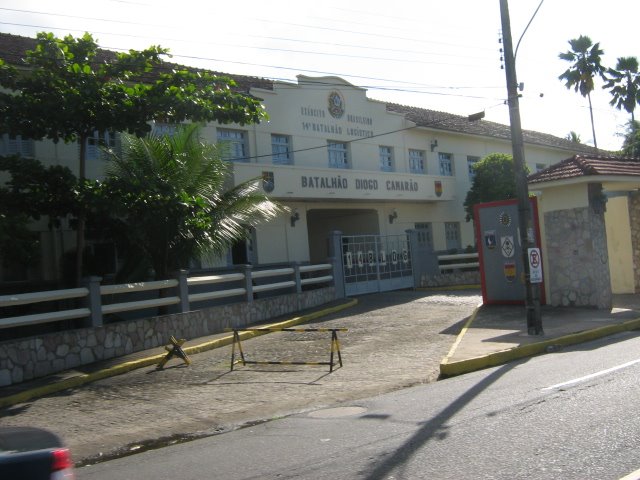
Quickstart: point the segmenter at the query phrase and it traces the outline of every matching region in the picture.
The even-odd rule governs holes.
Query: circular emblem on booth
[[[509,214],[505,212],[501,212],[499,215],[498,219],[500,224],[507,227],[511,225],[512,220],[510,215]]]
[[[335,118],[340,118],[343,116],[345,109],[345,103],[344,98],[340,92],[336,91],[330,91],[328,98],[328,109],[330,114]]]

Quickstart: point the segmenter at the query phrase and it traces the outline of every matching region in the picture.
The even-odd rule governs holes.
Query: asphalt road
[[[338,333],[344,366],[329,374],[327,366],[246,366],[230,371],[231,346],[192,356],[192,366],[185,367],[180,360],[172,360],[162,372],[149,367],[0,410],[0,424],[40,426],[58,433],[71,448],[76,464],[88,464],[177,442],[231,431],[241,426],[325,407],[435,381],[439,373],[439,363],[448,352],[464,322],[482,300],[478,291],[444,292],[398,291],[360,297],[357,306],[316,320],[309,326],[331,328],[348,327],[348,333]],[[326,333],[300,333],[283,332],[269,334],[242,343],[245,356],[257,360],[283,360],[328,361],[330,351],[330,335]]]
[[[338,407],[307,412],[228,433],[83,468],[78,471],[78,478],[95,480],[135,478],[142,480],[219,478],[224,479],[462,479],[619,479],[640,468],[638,397],[640,393],[640,334],[634,331],[554,353],[433,383],[342,404]]]

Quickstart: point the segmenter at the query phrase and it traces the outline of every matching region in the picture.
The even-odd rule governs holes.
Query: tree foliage
[[[640,122],[633,120],[627,124],[627,129],[624,135],[624,139],[622,147],[622,154],[629,157],[640,157]]]
[[[476,204],[494,201],[516,198],[516,188],[514,172],[514,164],[512,156],[508,154],[498,153],[493,153],[488,155],[475,164],[473,168],[475,175],[472,185],[466,196],[464,203],[466,214],[466,220],[469,221],[473,219],[473,209]]]
[[[565,137],[565,139],[570,141],[574,143],[581,143],[581,139],[580,135],[576,132],[574,131],[570,131]]]
[[[234,90],[235,84],[231,79],[185,69],[164,63],[162,59],[169,51],[158,46],[152,46],[144,50],[116,54],[99,50],[97,43],[88,32],[78,38],[69,35],[61,39],[43,31],[37,35],[35,49],[26,52],[19,69],[0,60],[0,129],[0,133],[8,133],[38,140],[46,138],[55,141],[78,142],[80,146],[78,175],[81,182],[85,177],[87,141],[96,132],[126,132],[138,136],[146,135],[151,129],[149,122],[153,120],[176,123],[186,120],[244,124],[258,122],[267,116],[257,99]],[[82,263],[85,218],[81,214],[77,223],[76,281],[83,273]]]
[[[77,212],[77,179],[68,168],[60,166],[44,167],[38,160],[21,158],[17,156],[0,157],[0,171],[8,174],[8,179],[0,188],[0,252],[11,252],[11,261],[27,267],[36,263],[39,257],[39,240],[28,228],[29,223],[46,215],[50,228],[59,226],[62,218]],[[6,255],[3,260],[8,261]]]
[[[610,104],[620,110],[624,110],[631,114],[631,120],[635,121],[634,112],[637,104],[640,103],[640,77],[638,61],[636,57],[619,57],[615,69],[611,68],[607,69],[607,81],[603,87],[609,90],[612,96]]]
[[[590,115],[594,145],[597,149],[597,144],[591,99],[591,93],[595,87],[594,78],[597,76],[604,78],[604,68],[601,63],[601,56],[605,53],[600,47],[599,42],[594,44],[588,36],[581,35],[576,39],[572,39],[568,42],[571,48],[568,52],[560,53],[559,58],[567,61],[572,62],[571,66],[559,76],[559,79],[564,81],[567,88],[578,92],[584,97],[588,97]]]
[[[61,39],[45,32],[37,34],[36,48],[25,53],[22,72],[8,63],[1,66],[0,85],[8,90],[0,94],[1,130],[6,133],[20,135],[35,139],[49,138],[55,142],[82,142],[98,131],[127,132],[141,137],[151,130],[149,122],[153,120],[180,124],[184,120],[245,124],[258,122],[267,116],[257,99],[233,90],[236,85],[232,79],[184,69],[163,62],[162,58],[169,51],[158,46],[152,46],[144,50],[113,54],[99,50],[96,42],[89,33],[77,39],[70,35]],[[80,178],[84,178],[84,158],[80,158]]]
[[[42,216],[46,216],[50,227],[59,226],[60,220],[70,214],[77,214],[79,207],[77,200],[77,179],[67,167],[55,165],[45,167],[37,159],[22,158],[18,156],[0,157],[0,172],[5,172],[9,174],[9,178],[0,189],[0,211],[8,215],[15,214],[25,216],[33,220],[39,220]]]
[[[91,217],[112,219],[107,223],[102,223],[135,258],[137,263],[152,267],[158,280],[167,278],[177,269],[188,268],[191,260],[198,257],[221,255],[236,241],[247,236],[249,227],[273,218],[284,209],[260,192],[260,180],[249,181],[230,188],[230,166],[220,158],[215,146],[200,141],[196,124],[177,129],[174,135],[152,135],[142,138],[128,136],[124,139],[122,157],[113,152],[105,181],[96,183],[90,193],[93,199],[89,201],[94,207]]]

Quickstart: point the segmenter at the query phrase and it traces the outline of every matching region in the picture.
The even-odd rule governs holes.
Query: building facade
[[[220,144],[222,154],[233,166],[233,180],[236,184],[251,178],[261,178],[264,192],[291,210],[274,221],[256,228],[250,241],[237,245],[223,258],[194,264],[202,268],[215,268],[248,263],[259,265],[292,262],[323,262],[327,260],[329,232],[340,231],[347,235],[395,235],[413,229],[418,229],[421,241],[437,251],[464,249],[475,244],[472,224],[465,221],[464,200],[473,179],[472,165],[490,152],[512,153],[509,126],[435,111],[387,103],[369,98],[366,90],[336,77],[299,77],[297,83],[240,77],[235,79],[249,93],[262,99],[270,120],[249,126],[208,124],[200,130],[204,141]],[[67,225],[51,232],[44,223],[35,226],[41,239],[43,261],[37,272],[14,272],[5,261],[0,273],[0,281],[39,279],[52,282],[61,275],[61,258],[75,248],[75,236]],[[535,172],[577,153],[593,151],[590,147],[538,132],[524,131],[525,157],[530,171]],[[77,172],[78,145],[14,138],[2,135],[0,154],[18,153],[36,158],[45,164],[65,165]],[[97,146],[100,141],[117,148],[119,144],[118,134],[97,133],[90,143],[86,176],[100,179],[107,161]],[[117,268],[117,252],[105,245],[92,244],[89,248],[102,249],[103,255],[112,259],[113,269]],[[0,59],[8,36],[14,42],[21,37],[1,35],[0,40]],[[154,125],[159,132],[170,130],[166,125]]]

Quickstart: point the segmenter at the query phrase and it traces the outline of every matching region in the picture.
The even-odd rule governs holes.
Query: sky
[[[296,82],[296,75],[337,76],[367,90],[368,98],[463,115],[485,111],[485,119],[509,125],[505,73],[500,51],[501,23],[500,0],[399,0],[395,2],[376,0],[319,0],[245,0],[241,2],[142,0],[0,0],[0,31],[33,37],[40,31],[53,32],[56,36],[92,34],[102,48],[119,51],[160,45],[169,49],[174,62],[222,72]],[[603,49],[602,64],[614,68],[618,57],[640,57],[640,42],[633,40],[640,14],[640,2],[633,0],[609,0],[605,2],[582,0],[510,0],[509,5],[514,50],[519,43],[516,60],[517,81],[525,85],[519,102],[522,128],[564,137],[572,131],[578,133],[583,143],[593,145],[587,98],[569,89],[557,78],[570,64],[557,58],[559,53],[569,50],[568,40],[586,34]],[[592,98],[598,148],[617,151],[622,143],[621,135],[631,115],[610,106],[611,95],[598,80]]]

